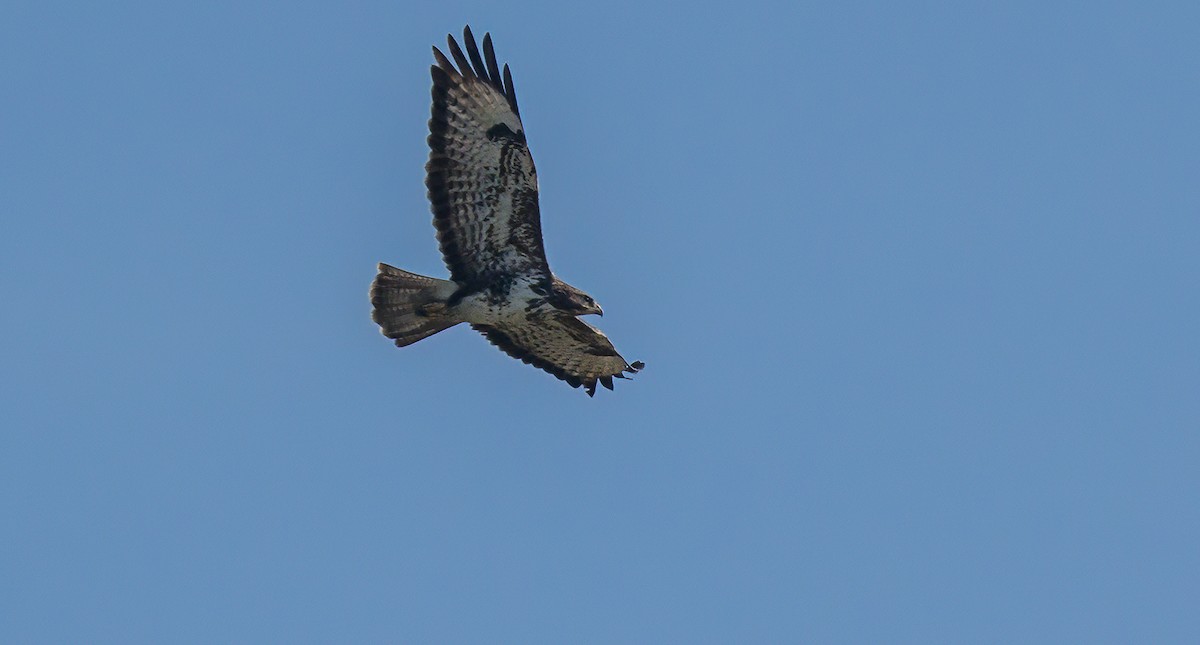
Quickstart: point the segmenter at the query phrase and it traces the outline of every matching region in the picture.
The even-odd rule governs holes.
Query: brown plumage
[[[482,55],[468,26],[462,35],[465,52],[451,35],[447,45],[453,62],[434,47],[432,105],[426,182],[440,249],[450,274],[450,281],[422,276],[381,264],[371,290],[373,317],[385,335],[402,347],[465,321],[503,351],[594,395],[598,383],[611,390],[613,380],[641,370],[643,362],[626,363],[603,333],[578,319],[579,315],[603,312],[589,295],[557,278],[548,267],[541,231],[536,170],[528,146],[508,65],[498,66],[490,35],[484,35]]]

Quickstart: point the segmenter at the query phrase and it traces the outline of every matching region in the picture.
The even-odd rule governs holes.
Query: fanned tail
[[[372,284],[370,292],[371,302],[374,308],[372,318],[380,326],[382,334],[394,340],[397,346],[406,346],[453,326],[463,321],[446,314],[446,301],[457,289],[456,283],[411,273],[380,262],[379,271]]]

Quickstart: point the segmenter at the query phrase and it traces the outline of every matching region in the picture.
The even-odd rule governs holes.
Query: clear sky
[[[6,0],[0,19],[0,643],[733,643],[1200,642],[1200,11],[1195,3],[665,2],[54,3]],[[643,374],[593,398],[502,354],[465,327],[398,350],[371,323],[367,291],[377,261],[443,277],[423,184],[432,46],[469,22],[512,67],[542,188],[543,225],[552,268],[604,304],[600,326]]]

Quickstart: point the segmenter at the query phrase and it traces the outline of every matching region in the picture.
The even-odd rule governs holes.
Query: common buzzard
[[[370,292],[374,320],[397,346],[406,346],[464,321],[504,352],[593,395],[598,382],[611,391],[614,379],[640,371],[643,362],[627,363],[603,333],[579,319],[579,315],[604,313],[591,296],[557,278],[548,267],[541,232],[536,171],[527,144],[509,66],[499,69],[489,33],[484,35],[482,55],[468,26],[463,33],[466,55],[452,36],[447,36],[453,63],[434,46],[433,86],[426,184],[441,252],[451,280],[421,276],[381,263]]]

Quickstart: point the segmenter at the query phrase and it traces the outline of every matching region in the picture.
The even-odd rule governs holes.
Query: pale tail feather
[[[444,304],[457,288],[456,283],[415,274],[381,263],[370,292],[371,302],[374,308],[372,318],[381,328],[382,334],[394,340],[397,346],[407,346],[463,321],[444,314]]]

